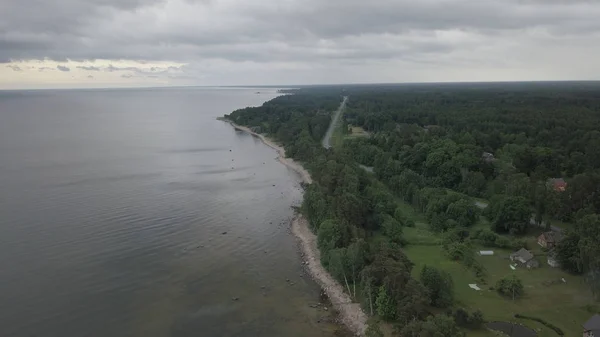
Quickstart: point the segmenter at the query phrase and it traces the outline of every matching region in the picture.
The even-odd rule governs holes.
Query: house
[[[539,262],[535,259],[533,254],[524,248],[523,248],[518,251],[514,253],[510,254],[510,260],[513,261],[518,262],[530,269],[539,267]]]
[[[550,231],[548,232],[543,233],[538,237],[537,241],[539,245],[545,248],[552,249],[562,240],[563,236],[561,232]]]
[[[583,337],[600,337],[600,315],[596,314],[590,318],[587,322],[583,324]]]
[[[552,178],[547,180],[547,186],[557,192],[563,192],[567,189],[567,185],[566,181],[562,178]]]
[[[491,153],[487,152],[483,152],[482,156],[482,160],[483,160],[487,163],[493,162],[495,159],[494,155]]]

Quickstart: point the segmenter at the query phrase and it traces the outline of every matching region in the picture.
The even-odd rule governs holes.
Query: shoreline
[[[315,280],[327,295],[330,301],[339,314],[340,321],[353,333],[358,336],[364,336],[367,326],[367,317],[358,303],[354,303],[348,294],[345,293],[343,286],[334,279],[325,269],[320,262],[320,252],[317,246],[317,237],[311,230],[307,219],[301,213],[296,213],[291,223],[291,230],[293,234],[299,242],[309,275]],[[312,179],[309,173],[302,165],[290,158],[285,158],[285,149],[268,138],[251,130],[246,127],[238,125],[231,121],[226,119],[221,119],[229,124],[237,130],[245,132],[257,137],[266,145],[276,150],[278,154],[278,158],[279,162],[285,165],[299,174],[303,183],[312,184]]]
[[[220,119],[223,121],[230,124],[234,129],[248,133],[254,136],[259,138],[264,144],[276,150],[278,154],[278,161],[296,172],[300,175],[302,182],[308,184],[312,184],[312,179],[310,175],[306,169],[302,165],[290,158],[286,158],[285,149],[270,139],[261,134],[255,132],[244,126],[241,126],[229,120],[225,119]]]

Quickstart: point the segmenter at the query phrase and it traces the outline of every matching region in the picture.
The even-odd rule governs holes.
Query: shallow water
[[[297,175],[276,161],[276,153],[256,139],[214,119],[237,108],[260,104],[276,95],[274,91],[257,95],[253,89],[144,89],[0,92],[0,305],[0,336],[76,336],[333,336],[336,325],[321,322],[331,314],[309,306],[319,301],[319,287],[303,273],[295,239],[291,236],[287,222],[292,215],[290,205],[299,203],[302,195]]]

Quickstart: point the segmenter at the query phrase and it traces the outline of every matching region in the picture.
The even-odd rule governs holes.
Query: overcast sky
[[[600,80],[600,0],[266,0],[0,0],[0,88],[145,86],[168,85],[265,85],[331,83],[546,80]]]

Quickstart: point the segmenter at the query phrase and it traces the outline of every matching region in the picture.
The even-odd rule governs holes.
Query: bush
[[[501,235],[499,235],[489,230],[485,229],[479,229],[473,233],[473,238],[483,245],[487,247],[493,247],[507,249],[512,249],[517,250],[521,248],[527,248],[527,244],[526,240],[511,240],[511,239]]]
[[[480,328],[481,326],[485,321],[483,313],[481,310],[477,309],[472,314],[470,320],[470,325],[475,328]]]
[[[365,332],[365,336],[368,337],[384,337],[384,335],[379,326],[376,322],[369,322],[368,326]]]
[[[514,240],[513,243],[513,248],[516,250],[523,248],[527,249],[531,249],[530,248],[526,239],[521,239],[517,240]]]
[[[376,300],[376,307],[378,315],[382,317],[384,320],[389,321],[396,319],[396,307],[393,298],[390,297],[385,288],[386,287],[380,286],[378,294]]]
[[[455,321],[458,326],[467,328],[476,329],[480,328],[484,322],[484,318],[483,314],[480,309],[475,310],[471,315],[465,309],[461,308],[457,308],[451,315]]]
[[[465,256],[468,256],[470,250],[470,246],[464,243],[456,242],[458,243],[449,244],[446,248],[446,252],[448,257],[452,260],[463,260]]]
[[[502,295],[508,297],[516,298],[521,296],[524,292],[524,288],[521,280],[513,276],[512,278],[504,278],[499,280],[496,285],[497,292]]]
[[[457,325],[462,327],[466,327],[469,323],[470,319],[469,314],[467,311],[462,308],[459,308],[454,311],[453,315],[452,315]]]
[[[561,329],[554,325],[548,322],[543,319],[535,317],[518,314],[515,314],[515,318],[526,319],[536,321],[553,330],[560,336],[564,336],[564,332]]]

